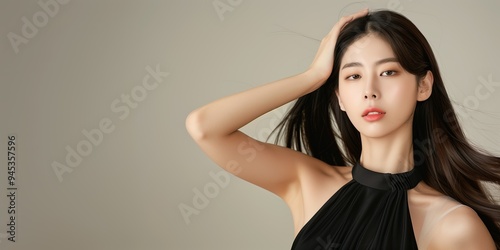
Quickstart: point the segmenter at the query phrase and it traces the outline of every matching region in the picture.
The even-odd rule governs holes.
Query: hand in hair
[[[288,148],[256,140],[238,130],[258,117],[272,110],[301,97],[319,88],[331,74],[333,65],[333,54],[336,41],[341,29],[349,22],[367,14],[367,9],[341,19],[322,41],[311,67],[299,74],[275,81],[213,101],[191,112],[186,120],[186,128],[195,141],[208,156],[217,164],[232,173],[243,179],[272,192],[287,200],[288,194],[296,194],[299,186],[294,184],[305,182],[303,180],[299,181],[299,173],[310,172],[321,173],[332,167],[315,158]],[[312,174],[301,174],[309,178]]]
[[[354,14],[347,16],[343,16],[333,27],[327,35],[323,38],[321,42],[318,50],[313,61],[308,70],[312,72],[319,77],[325,80],[321,82],[324,83],[331,74],[333,67],[333,58],[335,46],[338,36],[343,27],[347,24],[353,20],[368,15],[368,9],[364,9]]]

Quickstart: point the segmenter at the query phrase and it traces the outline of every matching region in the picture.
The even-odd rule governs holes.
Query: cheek
[[[339,82],[338,92],[344,102],[351,100],[355,100],[359,99],[359,97],[363,92],[363,84],[354,82],[341,82],[340,84]]]
[[[384,100],[391,109],[404,116],[403,114],[408,114],[413,113],[417,102],[417,92],[416,83],[407,83],[403,84],[399,84],[395,85],[391,88],[385,91]]]
[[[350,87],[345,87],[347,88],[339,88],[339,93],[338,97],[340,101],[344,111],[351,121],[355,121],[356,117],[352,115],[359,113],[359,110],[363,108],[363,101],[361,97],[360,99],[360,92],[354,88]]]
[[[396,100],[400,100],[404,101],[409,102],[409,100],[415,100],[416,102],[417,96],[417,88],[416,83],[407,82],[405,83],[400,84],[402,83],[395,84],[389,87],[383,92],[385,96],[386,97],[390,99]]]
[[[346,108],[350,107],[357,102],[359,102],[358,98],[356,98],[357,92],[353,88],[345,87],[339,87],[338,94],[338,98],[345,108]]]

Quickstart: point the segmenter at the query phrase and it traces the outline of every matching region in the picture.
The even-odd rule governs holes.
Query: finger
[[[333,27],[335,28],[331,30],[336,30],[338,31],[342,29],[347,24],[355,19],[365,16],[369,13],[369,9],[367,8],[364,9],[353,14],[348,16],[344,16],[340,19],[338,23],[338,27]]]
[[[345,16],[341,19],[344,19],[345,22],[349,22],[353,20],[367,15],[369,12],[368,8],[366,8],[353,14],[348,16]]]
[[[355,19],[360,17],[365,16],[369,13],[369,9],[367,8],[366,8],[350,16],[354,17],[351,19]]]
[[[355,19],[366,15],[369,13],[369,9],[367,8],[364,9],[355,13],[351,15],[341,17],[339,21],[333,26],[328,35],[337,34],[339,33],[342,28],[350,22]]]

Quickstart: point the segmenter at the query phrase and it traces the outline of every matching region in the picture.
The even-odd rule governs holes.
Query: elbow
[[[205,139],[207,134],[203,127],[203,123],[202,112],[199,111],[201,110],[195,110],[188,114],[186,118],[185,123],[186,128],[190,136],[196,141],[200,141],[204,139],[204,137]]]

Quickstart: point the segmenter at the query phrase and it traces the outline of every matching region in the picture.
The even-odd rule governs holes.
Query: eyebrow
[[[389,62],[398,62],[398,60],[396,58],[392,57],[393,58],[388,58],[382,59],[380,60],[375,62],[375,65],[378,65]],[[345,68],[352,67],[359,67],[363,65],[359,62],[349,62],[351,63],[347,63],[342,66],[341,70]]]

